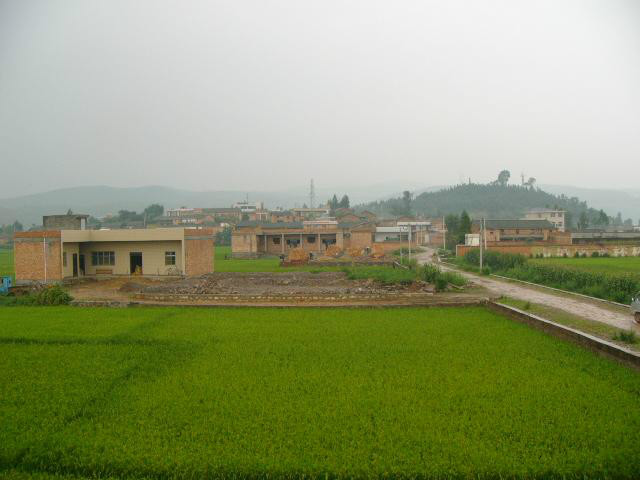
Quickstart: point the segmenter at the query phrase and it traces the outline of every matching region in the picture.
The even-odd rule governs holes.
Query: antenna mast
[[[314,181],[315,180],[311,179],[310,184],[309,198],[310,202],[309,206],[310,208],[314,208],[315,207],[314,202],[315,204],[315,194]]]

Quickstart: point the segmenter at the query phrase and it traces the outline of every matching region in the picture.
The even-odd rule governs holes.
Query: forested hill
[[[575,197],[569,198],[564,195],[555,195],[536,188],[516,185],[502,185],[494,183],[491,184],[463,184],[433,192],[425,192],[415,197],[409,202],[401,197],[367,204],[359,207],[363,210],[369,210],[381,216],[385,216],[407,214],[407,208],[409,204],[410,214],[431,217],[458,214],[465,210],[474,218],[486,217],[498,219],[519,218],[532,208],[560,208],[567,211],[569,224],[574,225],[580,218],[582,213],[586,214],[590,225],[602,224],[600,211],[588,207],[587,203]]]

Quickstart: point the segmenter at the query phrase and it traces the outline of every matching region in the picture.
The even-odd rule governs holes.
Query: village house
[[[539,208],[533,209],[526,213],[523,219],[528,220],[547,220],[554,226],[557,231],[561,232],[565,232],[565,211],[556,209]]]
[[[388,226],[378,226],[372,222],[365,221],[356,216],[354,222],[345,222],[344,218],[351,218],[347,214],[342,219],[322,218],[308,221],[280,222],[239,222],[232,232],[232,256],[237,257],[254,257],[264,255],[287,255],[292,249],[299,248],[314,254],[323,254],[330,245],[335,245],[342,250],[357,249],[365,253],[377,252],[386,253],[409,245],[409,239],[413,246],[425,245],[429,242],[430,222],[393,222]]]
[[[552,232],[555,228],[553,224],[546,220],[498,220],[488,219],[484,221],[484,236],[487,243],[522,242],[541,242],[548,241]],[[476,221],[472,223],[472,233],[479,234],[482,229],[482,221]]]
[[[340,223],[333,219],[319,219],[302,222],[282,222],[278,223],[256,222],[239,222],[232,233],[232,256],[237,257],[253,257],[266,254],[277,255],[285,255],[294,248],[302,248],[306,251],[321,254],[331,245],[337,245],[340,249],[355,248],[371,248],[376,225],[365,223],[356,224],[346,223]]]
[[[121,275],[141,275],[152,276],[175,275],[199,275],[212,272],[214,267],[214,233],[212,229],[202,228],[159,228],[151,229],[94,230],[78,229],[58,229],[14,233],[14,256],[16,284],[43,283],[53,283],[73,278]]]

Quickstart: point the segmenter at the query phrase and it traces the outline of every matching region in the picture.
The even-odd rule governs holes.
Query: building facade
[[[557,231],[564,232],[566,227],[565,222],[565,211],[561,210],[553,209],[533,209],[526,213],[523,219],[528,220],[546,220],[552,224]]]
[[[51,283],[73,278],[128,275],[164,276],[169,275],[182,275],[191,276],[214,272],[214,233],[212,229],[176,228],[159,228],[154,229],[100,230],[49,230],[14,233],[14,256],[16,284],[27,284],[36,282]]]

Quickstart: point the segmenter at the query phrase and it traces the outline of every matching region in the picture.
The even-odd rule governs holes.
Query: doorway
[[[85,274],[85,255],[83,254],[79,254],[79,272],[80,276],[84,276]]]
[[[130,275],[141,275],[143,272],[142,268],[143,270],[142,252],[130,252]]]
[[[73,277],[78,277],[78,255],[77,253],[73,253],[72,258],[72,263]]]

